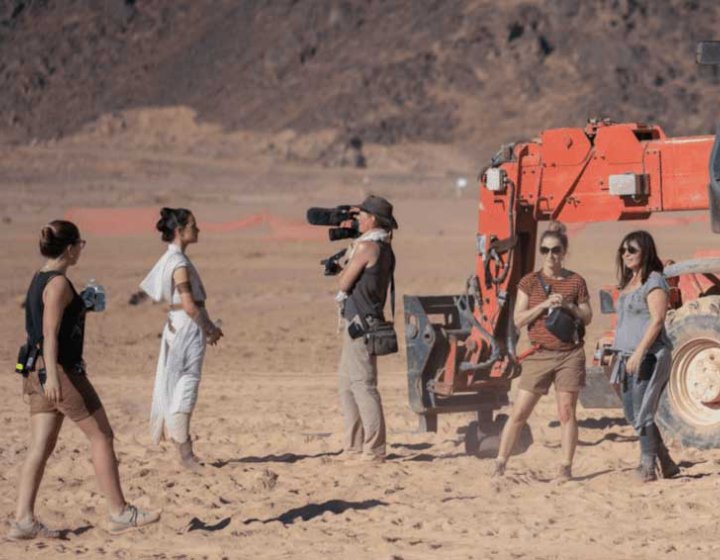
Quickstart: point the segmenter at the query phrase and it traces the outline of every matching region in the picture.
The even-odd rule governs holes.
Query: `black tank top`
[[[58,335],[58,355],[57,360],[67,371],[76,370],[84,364],[82,358],[83,350],[85,318],[86,309],[83,301],[76,291],[69,279],[65,278],[71,287],[73,294],[72,300],[64,310]],[[65,276],[60,272],[55,271],[37,272],[30,283],[26,298],[26,330],[29,344],[38,345],[42,348],[43,336],[43,315],[44,311],[43,292],[49,281],[56,276]]]
[[[377,261],[372,267],[366,267],[350,292],[345,306],[344,317],[350,321],[357,314],[364,318],[368,315],[384,321],[384,308],[386,303],[388,288],[395,269],[395,257],[390,244],[377,241],[380,251]]]

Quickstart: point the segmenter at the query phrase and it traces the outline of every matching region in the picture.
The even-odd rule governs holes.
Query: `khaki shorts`
[[[29,398],[30,414],[55,412],[63,415],[75,422],[83,420],[102,408],[102,404],[93,386],[85,374],[69,374],[58,364],[58,375],[62,396],[62,400],[56,405],[46,398],[40,385],[37,370],[30,373],[24,380],[23,391]]]
[[[542,349],[526,358],[522,363],[522,371],[519,379],[518,388],[537,394],[546,395],[554,381],[556,391],[577,392],[585,385],[585,355],[583,346],[574,349],[561,351]]]

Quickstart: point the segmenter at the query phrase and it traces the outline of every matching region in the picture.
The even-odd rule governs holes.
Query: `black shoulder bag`
[[[545,326],[547,330],[561,341],[567,343],[572,343],[578,345],[582,343],[585,335],[585,326],[582,320],[575,317],[571,312],[564,308],[560,307],[553,308],[545,319]],[[550,295],[551,291],[550,287],[545,283],[540,272],[538,272],[537,277],[546,296]]]
[[[394,270],[394,262],[391,277],[391,287],[390,291],[391,301],[391,306],[393,321],[384,321],[376,320],[369,324],[364,317],[362,321],[365,332],[364,336],[366,346],[370,355],[380,356],[392,354],[398,352],[398,344],[397,335],[394,328],[395,308],[395,293]]]

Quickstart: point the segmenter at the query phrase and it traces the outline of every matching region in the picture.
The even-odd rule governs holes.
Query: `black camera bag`
[[[390,292],[393,321],[384,321],[378,320],[374,321],[370,324],[363,318],[363,326],[365,330],[365,343],[370,355],[379,356],[388,355],[398,352],[398,342],[396,332],[394,328],[395,308],[395,293],[394,270],[394,263],[391,275],[391,285]]]
[[[585,326],[582,320],[578,319],[569,311],[561,307],[558,307],[551,310],[545,319],[545,326],[549,332],[563,342],[576,344],[578,345],[583,342],[585,334]],[[537,276],[545,294],[549,297],[551,290],[549,286],[544,281],[540,272],[538,272]]]
[[[384,321],[380,321],[369,327],[365,334],[365,340],[366,346],[370,355],[380,356],[392,354],[398,352],[398,344],[397,335],[395,331],[393,322]]]

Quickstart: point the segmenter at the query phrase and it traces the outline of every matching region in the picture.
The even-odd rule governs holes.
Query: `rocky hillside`
[[[355,134],[365,141],[387,145],[403,142],[452,142],[485,148],[553,126],[582,126],[588,116],[609,116],[616,120],[658,121],[672,134],[706,133],[714,129],[720,92],[717,69],[695,65],[694,51],[697,40],[719,38],[720,4],[713,0],[386,0],[0,0],[0,136],[18,141],[66,136],[102,114],[140,107],[189,106],[202,120],[221,125],[226,129],[271,132],[291,129],[300,134],[334,129],[340,142]]]

